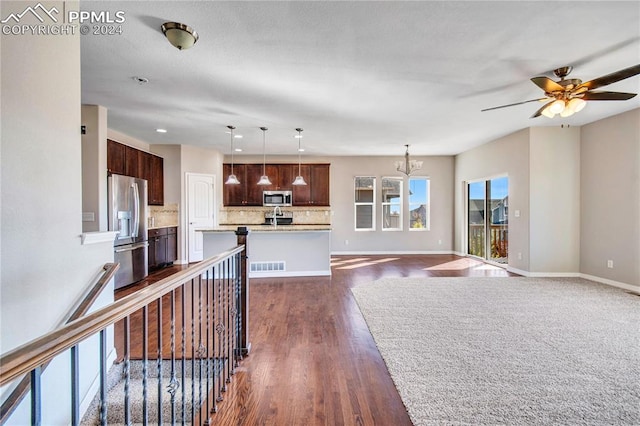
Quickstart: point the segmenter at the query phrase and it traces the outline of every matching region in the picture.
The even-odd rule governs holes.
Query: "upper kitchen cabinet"
[[[150,177],[148,180],[148,205],[164,205],[164,181],[163,166],[164,158],[151,154],[150,155]]]
[[[116,174],[125,175],[125,145],[119,143],[109,139],[107,141],[107,168],[109,173]]]
[[[224,185],[223,194],[223,204],[229,206],[258,206],[262,205],[262,187],[256,184],[262,173],[262,165],[246,164],[234,164],[233,172],[241,184]],[[225,182],[231,171],[231,164],[223,164],[223,179]]]
[[[293,206],[330,206],[330,164],[301,164],[300,171],[308,185],[300,186],[293,186]],[[297,164],[294,168],[296,175],[298,171]]]
[[[223,202],[225,206],[262,206],[262,191],[285,190],[293,190],[293,206],[329,206],[330,201],[329,194],[329,164],[305,164],[301,166],[302,174],[307,182],[308,186],[293,186],[292,183],[298,173],[298,164],[266,164],[264,170],[271,181],[273,185],[256,185],[263,173],[263,164],[234,164],[234,173],[240,181],[240,185],[224,185],[223,194]],[[225,181],[231,172],[231,164],[223,164],[223,181]]]
[[[135,177],[147,180],[148,186],[148,205],[164,205],[163,158],[108,139],[107,142],[107,168],[109,173]]]

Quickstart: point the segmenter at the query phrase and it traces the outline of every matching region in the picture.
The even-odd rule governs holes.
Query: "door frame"
[[[501,263],[491,260],[490,255],[490,236],[488,231],[487,214],[487,208],[486,189],[485,193],[485,258],[478,256],[469,254],[469,184],[473,183],[482,182],[486,183],[494,179],[503,178],[509,179],[508,173],[501,173],[486,177],[467,180],[463,181],[463,198],[464,196],[463,204],[464,208],[463,229],[464,255],[484,262],[496,266],[504,268],[508,267],[509,257],[507,257],[507,263]],[[511,184],[509,185],[508,197],[510,195]]]
[[[190,193],[189,188],[190,178],[193,176],[202,176],[211,177],[213,182],[212,197],[213,227],[217,225],[218,216],[216,210],[216,175],[214,174],[193,172],[185,172],[184,191],[185,196],[184,199],[185,212],[184,216],[183,225],[184,232],[183,233],[185,242],[184,246],[185,253],[184,258],[187,264],[191,262],[190,257],[190,240],[189,217],[190,219],[189,209]]]

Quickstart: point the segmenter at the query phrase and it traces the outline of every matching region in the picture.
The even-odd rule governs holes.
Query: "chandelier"
[[[410,176],[414,172],[422,168],[423,161],[411,160],[409,154],[409,144],[405,145],[406,149],[405,155],[403,161],[395,161],[396,170],[406,175],[406,176]]]

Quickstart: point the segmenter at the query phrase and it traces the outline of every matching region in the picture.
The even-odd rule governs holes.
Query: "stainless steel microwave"
[[[292,191],[263,191],[263,206],[292,206]]]

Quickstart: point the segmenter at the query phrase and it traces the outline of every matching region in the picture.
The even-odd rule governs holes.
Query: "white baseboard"
[[[521,275],[527,277],[542,278],[546,277],[551,278],[574,278],[582,276],[579,272],[532,272],[523,270],[508,266],[507,271]]]
[[[456,254],[450,250],[442,250],[440,251],[333,251],[329,254],[334,255],[447,255]]]
[[[630,291],[640,295],[640,286],[637,286],[625,283],[612,280],[591,275],[587,274],[580,274],[580,277],[589,280],[616,287]]]
[[[288,277],[300,277],[323,276],[331,276],[331,270],[307,271],[283,271],[261,272],[249,272],[248,278],[265,278]]]

